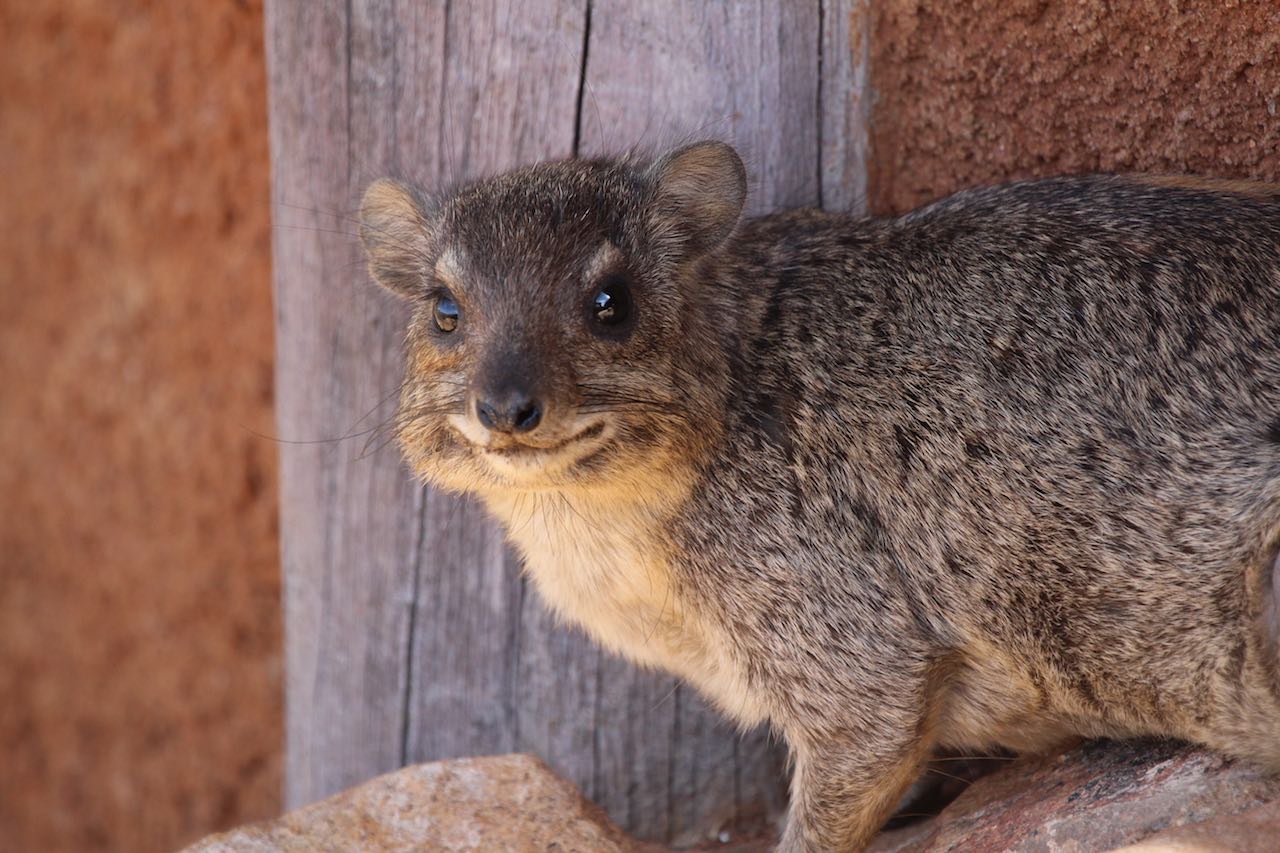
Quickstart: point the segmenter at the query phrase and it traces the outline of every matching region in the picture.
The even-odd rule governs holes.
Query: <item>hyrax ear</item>
[[[742,212],[746,197],[746,172],[741,160],[733,148],[723,142],[703,141],[674,150],[651,167],[656,191],[649,214],[649,225],[657,235],[677,235],[683,238],[692,254],[701,254],[717,248],[732,232]]]
[[[360,207],[360,236],[368,258],[370,274],[380,284],[400,296],[411,296],[420,289],[433,253],[435,223],[429,212],[431,208],[424,197],[412,188],[387,178],[376,180],[366,191]]]

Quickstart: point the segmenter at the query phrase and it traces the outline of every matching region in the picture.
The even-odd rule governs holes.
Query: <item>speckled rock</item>
[[[1280,779],[1256,768],[1203,750],[1161,740],[1090,744],[1060,756],[1024,760],[976,782],[936,818],[926,823],[883,834],[872,849],[877,853],[941,853],[945,851],[1031,853],[1092,853],[1142,841],[1162,830],[1236,815],[1280,798]]]
[[[1180,827],[1161,832],[1135,845],[1125,847],[1113,853],[1273,853],[1280,845],[1280,800],[1236,815],[1210,820],[1202,823]]]
[[[556,775],[538,759],[527,754],[451,760],[413,766],[380,777],[272,821],[250,825],[206,838],[187,849],[186,853],[324,853],[328,851],[476,851],[485,850],[536,851],[633,851],[645,849],[628,839],[599,808],[587,801],[572,784]]]

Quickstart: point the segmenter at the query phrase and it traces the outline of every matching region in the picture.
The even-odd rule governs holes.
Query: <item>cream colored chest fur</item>
[[[559,616],[583,627],[596,641],[640,664],[663,668],[691,681],[726,712],[748,726],[766,717],[760,701],[749,692],[740,666],[734,660],[718,626],[701,618],[679,597],[661,547],[662,521],[646,507],[609,505],[553,494],[489,497],[489,506],[506,526],[508,536],[524,558],[526,568],[541,596]]]

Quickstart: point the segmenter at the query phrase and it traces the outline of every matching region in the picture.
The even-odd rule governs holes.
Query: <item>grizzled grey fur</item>
[[[1074,737],[1174,735],[1280,769],[1280,607],[1280,194],[1265,186],[1172,178],[1108,176],[1048,179],[964,192],[897,219],[866,219],[802,209],[739,223],[746,190],[742,165],[730,147],[702,142],[650,163],[632,159],[549,163],[473,184],[440,201],[386,180],[368,190],[361,227],[375,278],[414,301],[399,440],[414,471],[440,486],[477,493],[504,524],[548,604],[614,650],[685,676],[743,725],[766,720],[786,737],[796,761],[785,850],[854,849],[866,845],[935,747],[1050,749]]]

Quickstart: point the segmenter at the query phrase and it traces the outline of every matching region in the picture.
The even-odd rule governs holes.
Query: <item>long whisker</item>
[[[362,459],[369,455],[379,452],[392,442],[399,433],[417,421],[428,417],[453,415],[462,413],[463,400],[456,395],[444,399],[401,407],[398,411],[375,427],[370,433],[358,458]],[[376,442],[380,442],[374,450],[370,451],[370,446]]]
[[[405,242],[384,229],[373,228],[372,226],[365,226],[383,235],[387,242],[395,246],[423,263],[424,266],[429,265],[433,259],[419,247]],[[296,225],[281,223],[274,223],[273,228],[285,230],[302,231],[343,236],[359,240],[359,234],[355,232],[314,226]]]
[[[359,220],[350,212],[340,212],[286,202],[276,202],[276,206],[311,213],[317,215],[325,216],[359,224]]]
[[[430,262],[428,255],[418,246],[406,242],[398,235],[365,222],[353,215],[284,202],[277,202],[276,206],[310,213],[317,216],[324,216],[379,233],[389,243],[401,249],[426,263]],[[358,238],[359,234],[358,230],[327,229],[315,226],[305,226],[276,223],[272,226],[288,230],[304,230]]]
[[[963,777],[943,771],[934,767],[926,767],[926,773],[931,773],[968,785],[973,783],[974,779],[967,779]]]
[[[253,435],[279,444],[292,445],[307,445],[336,443],[368,435],[380,429],[380,425],[376,425],[367,429],[361,430],[355,429],[371,415],[393,397],[401,393],[407,380],[402,380],[393,390],[373,405],[367,412],[354,422],[346,433],[335,437],[308,440],[298,439],[286,439],[265,434],[256,430],[245,428]]]

